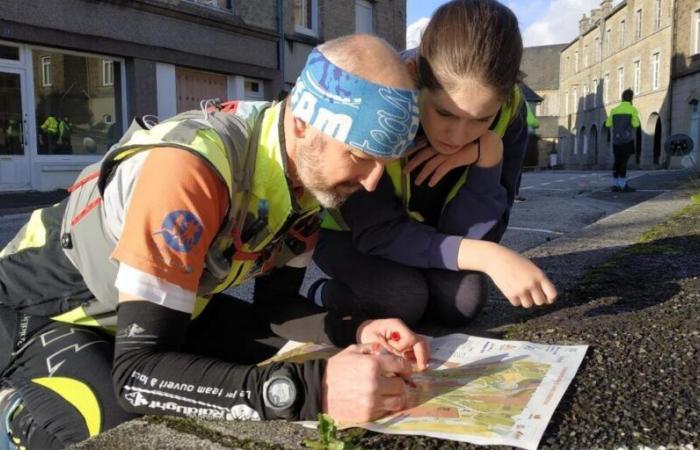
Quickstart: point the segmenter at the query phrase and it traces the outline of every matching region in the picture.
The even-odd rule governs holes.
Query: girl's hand
[[[417,151],[411,158],[404,169],[404,173],[408,174],[418,167],[425,163],[415,180],[415,185],[420,185],[430,176],[429,186],[434,187],[447,173],[456,168],[470,165],[475,163],[479,157],[478,152],[477,143],[470,143],[458,151],[452,154],[443,154],[438,152],[429,146]]]
[[[357,340],[358,344],[369,344],[376,343],[389,353],[402,357],[408,361],[411,365],[420,371],[426,370],[430,352],[429,343],[421,336],[413,332],[399,319],[378,319],[363,322],[358,329],[357,334]]]
[[[499,245],[491,256],[486,272],[513,306],[529,308],[535,305],[540,306],[554,303],[557,296],[557,290],[544,272],[528,259],[513,251]]]

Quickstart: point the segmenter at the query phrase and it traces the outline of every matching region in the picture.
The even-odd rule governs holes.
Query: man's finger
[[[412,368],[409,361],[402,357],[389,354],[379,355],[378,354],[377,359],[382,373],[389,374],[393,374],[410,375],[412,372]]]
[[[407,384],[403,378],[399,376],[393,376],[393,374],[386,374],[392,376],[382,376],[379,381],[379,393],[383,396],[404,396]]]
[[[406,401],[405,396],[383,396],[379,401],[379,408],[383,410],[383,412],[387,413],[396,412],[404,409],[406,405]]]

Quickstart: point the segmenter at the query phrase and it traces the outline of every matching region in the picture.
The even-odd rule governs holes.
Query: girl
[[[421,90],[420,108],[424,147],[418,150],[409,161],[390,165],[376,191],[355,194],[337,211],[331,213],[314,254],[316,264],[333,279],[319,280],[310,287],[309,296],[318,304],[328,308],[350,312],[360,311],[372,317],[399,317],[409,324],[417,323],[427,312],[443,324],[463,324],[475,316],[487,298],[486,273],[513,305],[526,307],[551,303],[556,297],[556,290],[544,273],[528,260],[497,243],[505,231],[527,142],[526,110],[517,84],[523,47],[516,18],[508,8],[493,0],[454,0],[440,7],[432,17],[418,49],[404,52],[405,64]]]

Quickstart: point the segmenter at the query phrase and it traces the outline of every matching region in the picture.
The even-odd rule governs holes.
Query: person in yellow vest
[[[512,305],[525,307],[550,304],[556,299],[556,289],[546,275],[529,260],[503,246],[497,244],[506,228],[527,143],[526,108],[517,85],[522,47],[516,16],[507,8],[494,0],[455,0],[446,3],[436,10],[425,31],[419,48],[403,53],[407,66],[421,90],[420,102],[421,128],[416,139],[418,147],[422,138],[430,146],[417,151],[405,165],[390,164],[376,191],[356,194],[328,216],[314,255],[314,261],[331,278],[319,280],[312,284],[307,294],[316,304],[338,312],[361,311],[373,317],[398,317],[409,324],[416,324],[424,318],[431,318],[442,324],[463,325],[475,316],[487,298],[487,276],[492,279]]]
[[[631,89],[626,89],[622,94],[622,102],[611,111],[605,122],[605,126],[611,129],[612,136],[614,161],[613,166],[613,184],[611,188],[613,192],[632,192],[636,190],[627,184],[627,164],[629,157],[635,153],[635,143],[636,133],[635,129],[639,128],[640,122],[637,109],[632,104],[634,94]]]
[[[525,101],[525,104],[527,112],[526,121],[528,128],[528,133],[540,127],[540,123],[531,108],[529,102]],[[526,201],[526,198],[520,194],[520,187],[522,179],[522,170],[518,177],[516,185],[515,194],[515,202],[518,203]]]
[[[71,121],[69,116],[64,116],[62,120],[59,123],[59,139],[61,148],[63,152],[68,154],[72,153],[72,135],[73,125]]]
[[[40,143],[44,145],[46,154],[50,154],[56,152],[59,135],[59,121],[53,115],[49,115],[45,120],[40,127],[41,131],[40,136]]]
[[[61,204],[34,212],[26,226],[0,253],[0,374],[0,442],[4,447],[59,448],[93,436],[139,414],[163,414],[216,419],[264,419],[313,420],[323,411],[340,421],[364,422],[404,408],[407,395],[404,377],[426,367],[430,347],[398,319],[369,320],[361,314],[340,315],[317,308],[298,294],[317,234],[322,207],[334,207],[358,189],[374,190],[386,163],[401,156],[418,130],[418,95],[395,50],[378,38],[359,34],[330,41],[313,50],[289,98],[281,103],[208,101],[200,111],[189,111],[155,125],[138,119],[100,162],[85,169]],[[275,354],[285,339],[334,343],[347,349],[328,359],[255,365]],[[253,304],[237,301],[222,291],[256,277]]]

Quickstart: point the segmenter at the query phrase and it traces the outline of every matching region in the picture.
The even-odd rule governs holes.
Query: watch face
[[[268,380],[265,391],[264,400],[268,406],[274,409],[284,409],[293,405],[296,398],[296,389],[294,384],[288,377],[280,376]]]

